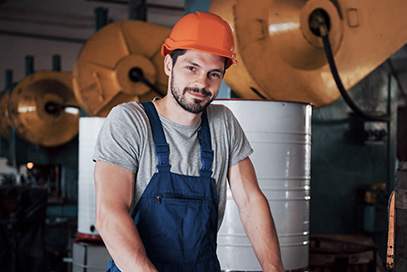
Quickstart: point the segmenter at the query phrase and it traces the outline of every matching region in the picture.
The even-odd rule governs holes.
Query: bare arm
[[[281,260],[280,250],[274,222],[271,213],[269,205],[267,200],[259,188],[254,168],[248,157],[229,169],[228,177],[232,194],[235,201],[238,207],[240,218],[258,259],[264,272],[284,272]]]
[[[95,225],[105,244],[109,252],[119,269],[124,272],[129,271],[133,272],[138,271],[157,271],[147,257],[145,250],[133,220],[129,214],[133,195],[134,177],[134,173],[119,166],[105,162],[97,161],[95,165],[94,177],[95,181],[96,211],[96,220]]]

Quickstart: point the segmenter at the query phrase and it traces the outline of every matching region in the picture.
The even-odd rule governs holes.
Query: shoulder
[[[207,109],[207,113],[209,118],[222,119],[234,119],[234,116],[232,112],[229,108],[224,105],[220,104],[210,104]]]
[[[242,129],[238,120],[233,113],[227,106],[223,105],[221,101],[216,101],[216,102],[208,106],[208,119],[209,123],[213,125],[216,129],[219,128],[225,129],[230,134],[232,138],[236,136],[237,138],[244,134]]]
[[[139,102],[133,101],[127,103],[123,103],[113,107],[106,119],[106,123],[110,128],[121,132],[139,130],[146,132],[148,129],[148,118],[142,106]]]
[[[142,105],[139,102],[133,101],[132,102],[124,103],[118,105],[114,107],[113,107],[108,116],[108,119],[114,119],[119,122],[124,121],[130,121],[128,120],[136,121],[147,120],[147,116]]]
[[[207,109],[208,121],[213,124],[216,125],[221,125],[227,128],[228,129],[234,129],[238,124],[238,122],[232,111],[226,106],[217,102],[216,103],[210,104]]]
[[[144,114],[144,110],[142,105],[141,104],[141,103],[135,101],[131,101],[133,102],[129,102],[116,105],[118,106],[113,107],[108,116],[125,115],[142,115]]]

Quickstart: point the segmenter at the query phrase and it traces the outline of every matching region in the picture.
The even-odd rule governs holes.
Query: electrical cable
[[[319,29],[327,59],[329,64],[330,69],[340,93],[349,107],[357,114],[370,121],[390,122],[390,116],[376,116],[370,115],[365,112],[356,105],[352,99],[348,94],[343,84],[338,72],[334,59],[329,38],[329,33],[325,18],[323,16],[320,12],[316,11],[313,15],[315,18],[311,20],[319,25]]]

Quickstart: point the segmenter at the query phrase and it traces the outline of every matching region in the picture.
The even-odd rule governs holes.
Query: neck
[[[180,106],[171,95],[166,95],[164,98],[154,101],[154,105],[155,105],[158,113],[168,119],[178,124],[185,126],[192,126],[196,125],[199,121],[202,113],[197,114],[187,111]]]

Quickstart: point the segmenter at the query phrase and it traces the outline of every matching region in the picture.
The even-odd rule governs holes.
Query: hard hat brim
[[[237,61],[235,57],[235,54],[231,54],[229,50],[229,52],[222,52],[221,50],[214,48],[207,47],[198,45],[194,43],[190,44],[186,43],[181,45],[178,43],[176,47],[172,47],[171,44],[172,42],[170,38],[167,38],[164,44],[162,45],[161,50],[161,54],[164,56],[171,53],[173,50],[180,49],[195,50],[213,54],[221,56],[226,58],[227,60],[226,69],[230,67],[232,64],[237,65]]]

